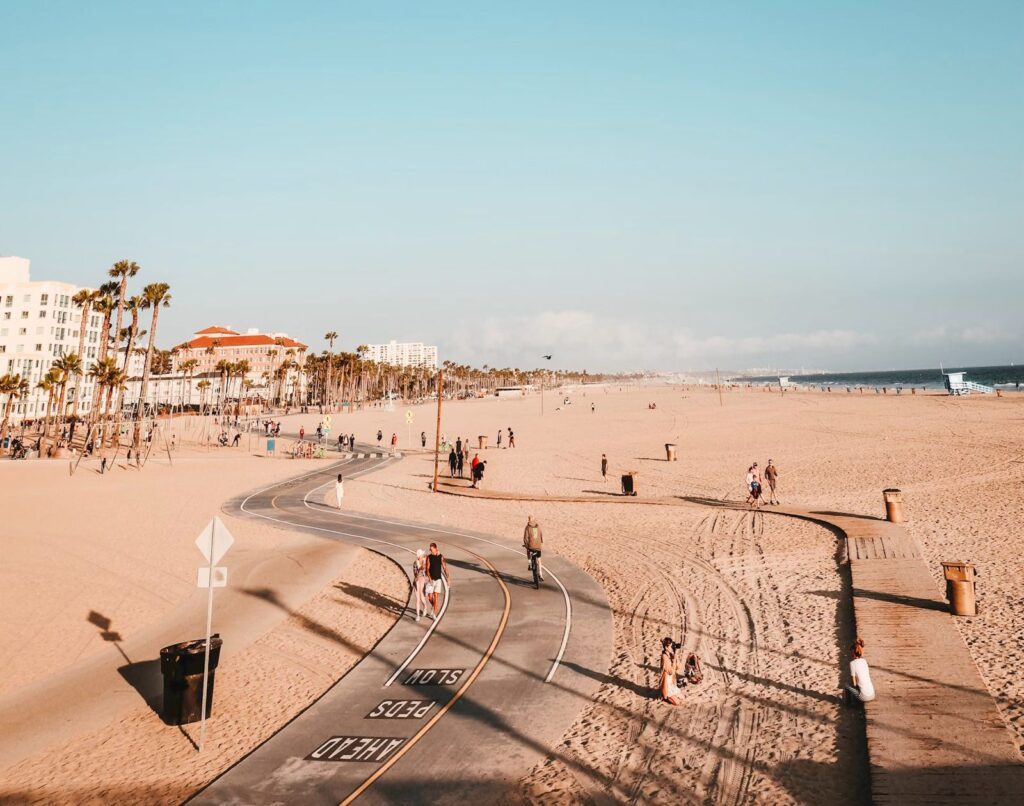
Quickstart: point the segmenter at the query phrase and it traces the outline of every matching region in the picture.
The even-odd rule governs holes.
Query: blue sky
[[[34,276],[91,283],[121,257],[139,261],[146,281],[168,281],[175,300],[160,325],[167,345],[210,323],[284,330],[321,350],[323,332],[337,329],[345,346],[393,338],[437,343],[452,361],[531,367],[552,351],[559,366],[591,369],[804,366],[839,370],[1021,361],[1024,260],[1024,3],[443,3],[8,3],[0,4],[0,253],[30,257]]]

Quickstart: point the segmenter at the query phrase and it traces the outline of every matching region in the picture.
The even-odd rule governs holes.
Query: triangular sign
[[[215,515],[197,538],[195,542],[208,564],[216,565],[234,542],[234,538],[220,519]],[[211,559],[211,539],[213,550]]]

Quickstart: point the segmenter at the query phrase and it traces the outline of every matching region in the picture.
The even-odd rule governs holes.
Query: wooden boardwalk
[[[955,624],[914,539],[902,527],[878,518],[814,509],[766,507],[761,512],[812,520],[845,536],[853,586],[853,605],[857,634],[864,640],[878,699],[864,706],[873,802],[877,804],[1024,804],[1024,762]],[[444,482],[442,492],[482,498],[557,502],[650,504],[674,506],[705,505],[746,510],[742,505],[708,499],[668,497],[646,498],[611,496],[545,496],[470,489],[463,484]]]

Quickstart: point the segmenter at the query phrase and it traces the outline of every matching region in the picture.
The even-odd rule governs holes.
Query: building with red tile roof
[[[248,360],[249,369],[245,376],[257,387],[273,387],[275,379],[284,368],[284,379],[281,397],[288,398],[301,393],[302,373],[298,370],[305,363],[306,345],[282,333],[262,333],[252,328],[242,334],[226,327],[212,326],[196,331],[193,338],[174,348],[174,372],[182,372],[184,362],[193,360],[197,363],[190,369],[193,374],[217,372],[217,365],[221,360],[235,363]]]

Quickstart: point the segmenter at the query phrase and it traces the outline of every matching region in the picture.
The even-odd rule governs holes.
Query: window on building
[[[35,346],[35,351],[38,352],[42,352],[43,345],[38,343]]]
[[[29,311],[22,311],[21,314],[21,319],[25,319],[29,318]]]
[[[48,303],[48,299],[49,295],[44,293],[45,294],[41,294],[40,299],[40,304],[44,306],[49,304]]]
[[[39,309],[39,318],[46,318],[46,310],[41,309],[40,311]]]
[[[5,353],[6,351],[6,345],[0,345],[0,353]],[[10,363],[7,368],[10,369]]]
[[[13,296],[9,295],[5,297],[5,307],[12,307],[13,305]]]
[[[18,333],[19,336],[27,335],[27,328],[19,328]]]
[[[6,320],[10,320],[11,318],[11,311],[10,313],[9,311],[4,313],[4,319]]]
[[[29,294],[25,294],[22,300],[26,303],[30,303],[31,299],[31,295]]]

